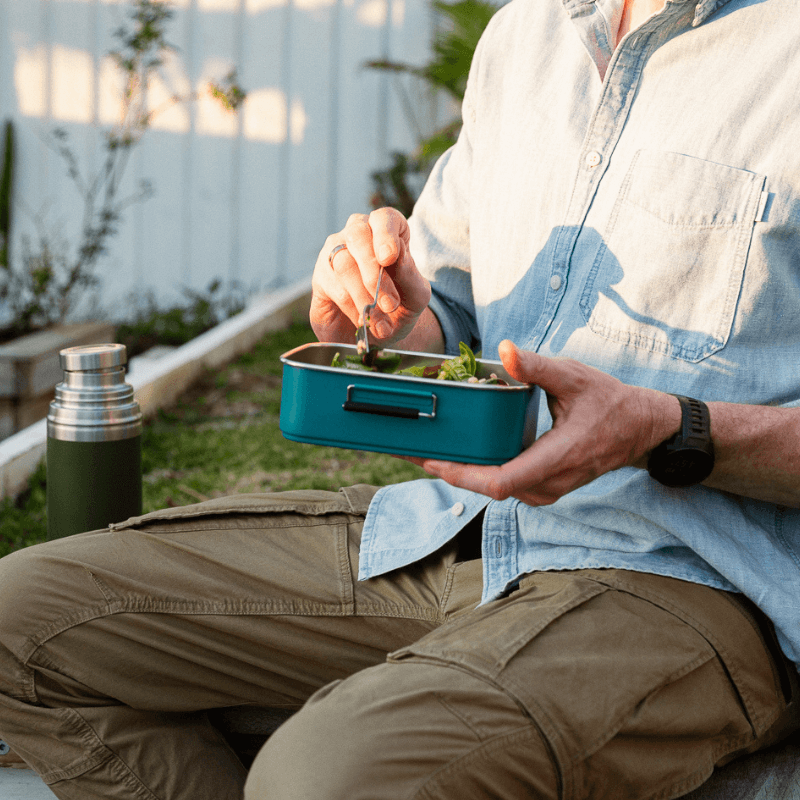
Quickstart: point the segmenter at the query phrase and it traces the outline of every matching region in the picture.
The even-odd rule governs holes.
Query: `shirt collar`
[[[730,0],[700,0],[696,6],[694,19],[692,25],[696,27],[703,23],[703,22],[717,10],[727,3]]]
[[[697,27],[704,22],[716,11],[730,0],[700,0],[696,6],[693,27]],[[563,0],[564,7],[571,17],[575,17],[587,13],[587,10],[595,6],[598,0]],[[607,8],[615,6],[619,7],[618,14],[620,14],[624,0],[605,0],[601,7]],[[674,2],[677,0],[667,0],[667,2]],[[616,18],[618,23],[618,15]]]

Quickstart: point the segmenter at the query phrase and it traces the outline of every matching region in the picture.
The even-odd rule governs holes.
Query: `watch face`
[[[687,487],[701,482],[710,475],[714,465],[714,455],[694,448],[673,450],[665,455],[657,470],[657,479],[666,486],[673,487]]]

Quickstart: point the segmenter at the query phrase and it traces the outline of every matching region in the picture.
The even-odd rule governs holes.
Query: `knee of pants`
[[[484,798],[557,798],[559,778],[548,747],[534,724],[507,695],[481,678],[461,670],[442,665],[408,661],[378,665],[322,689],[272,736],[255,760],[246,783],[245,800],[398,800],[402,798],[443,798],[465,800]]]
[[[32,561],[26,549],[0,558],[0,694],[24,699],[27,694],[26,688],[27,676],[20,659],[26,647],[27,635],[30,631],[32,622],[31,612],[39,593],[40,586],[35,574],[38,570],[29,568]]]
[[[11,634],[22,628],[30,630],[30,626],[48,602],[47,597],[59,577],[57,567],[46,554],[48,544],[20,549],[0,559],[0,634]]]
[[[75,561],[61,557],[56,553],[58,542],[21,549],[0,559],[0,693],[21,697],[26,695],[18,683],[27,679],[27,672],[23,670],[21,662],[53,625],[75,613],[77,604],[103,604],[105,601],[97,586],[92,583],[91,575]]]
[[[36,546],[14,552],[0,559],[0,638],[2,642],[6,636],[13,636],[23,629],[29,629],[32,615],[36,614],[40,599],[47,586],[42,560],[38,555]]]

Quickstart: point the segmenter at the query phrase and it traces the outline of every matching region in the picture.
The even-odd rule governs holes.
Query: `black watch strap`
[[[714,465],[714,448],[710,432],[710,415],[707,405],[701,401],[680,395],[675,395],[680,402],[682,415],[681,428],[676,434],[660,444],[652,451],[648,463],[648,470],[652,478],[669,487],[686,487],[699,483],[710,475]]]

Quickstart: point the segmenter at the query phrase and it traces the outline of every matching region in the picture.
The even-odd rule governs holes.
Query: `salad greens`
[[[362,355],[353,355],[342,357],[338,351],[333,358],[331,366],[350,369],[446,380],[485,384],[508,385],[506,381],[499,378],[493,373],[487,378],[478,378],[476,357],[469,346],[460,341],[459,345],[460,355],[444,360],[440,364],[412,366],[404,369],[399,369],[402,357],[399,353],[392,353],[379,350],[374,353],[374,360],[371,366],[365,364]]]

